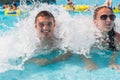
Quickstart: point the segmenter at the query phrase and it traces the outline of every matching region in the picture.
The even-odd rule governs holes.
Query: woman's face
[[[111,30],[115,25],[114,23],[115,17],[115,16],[112,11],[108,8],[102,8],[97,12],[96,17],[96,19],[94,19],[94,22],[96,26],[99,30],[103,32],[107,32]]]

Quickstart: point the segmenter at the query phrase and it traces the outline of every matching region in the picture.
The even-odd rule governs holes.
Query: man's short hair
[[[44,11],[46,10],[40,12],[36,15],[35,20],[35,24],[37,21],[37,19],[39,16],[44,17],[53,18],[54,23],[55,21],[55,19],[52,13],[48,11]]]

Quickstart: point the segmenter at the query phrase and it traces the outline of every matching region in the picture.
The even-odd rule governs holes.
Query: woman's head
[[[112,27],[113,29],[115,24],[114,21],[116,17],[113,12],[112,9],[108,8],[110,7],[105,6],[101,6],[101,7],[96,8],[94,12],[93,17],[95,25],[99,30],[103,32],[107,32],[111,30],[112,30]]]

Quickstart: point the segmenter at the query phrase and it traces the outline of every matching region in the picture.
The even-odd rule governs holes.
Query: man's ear
[[[34,27],[37,28],[37,25],[36,22]]]
[[[96,20],[93,20],[94,24],[96,24]]]
[[[55,28],[56,24],[54,21],[54,26]]]

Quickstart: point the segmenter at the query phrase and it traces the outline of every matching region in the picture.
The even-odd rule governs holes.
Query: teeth
[[[45,32],[46,33],[51,31],[49,30],[41,30],[41,32]]]
[[[45,32],[50,32],[48,31],[42,31]]]

